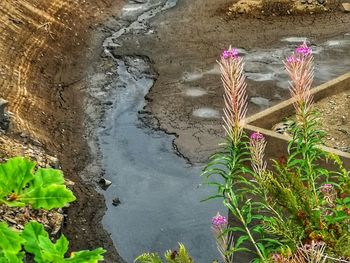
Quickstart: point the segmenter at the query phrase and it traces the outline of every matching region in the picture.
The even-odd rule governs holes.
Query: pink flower
[[[256,141],[260,141],[264,139],[264,138],[263,134],[262,134],[258,132],[253,132],[255,133],[252,133],[250,137],[252,141],[253,140]]]
[[[307,46],[306,42],[303,43],[303,44],[296,48],[296,53],[304,56],[308,56],[312,54],[312,50],[311,48]]]
[[[293,56],[291,56],[287,58],[287,62],[290,64],[294,63],[301,62],[301,59],[297,57]]]
[[[212,226],[217,229],[221,228],[226,226],[228,222],[226,217],[223,216],[219,214],[219,211],[216,216],[212,218]]]
[[[228,50],[223,51],[222,56],[225,59],[229,59],[229,58],[233,59],[238,58],[238,53],[237,49],[233,48],[231,48]]]

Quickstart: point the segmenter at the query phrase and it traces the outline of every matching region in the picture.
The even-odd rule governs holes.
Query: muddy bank
[[[301,16],[269,17],[262,19],[253,19],[242,17],[228,18],[220,11],[232,1],[224,0],[213,1],[207,0],[182,0],[172,10],[153,19],[150,24],[153,28],[152,32],[143,36],[127,35],[123,36],[123,45],[114,47],[114,54],[136,54],[148,56],[153,60],[159,77],[147,98],[149,102],[145,110],[152,113],[159,122],[161,128],[170,133],[176,133],[178,137],[175,142],[179,151],[189,158],[192,162],[203,162],[217,148],[217,144],[223,135],[223,131],[221,127],[222,89],[218,73],[214,66],[218,55],[225,48],[230,45],[242,48],[247,52],[270,49],[289,46],[289,43],[280,40],[291,37],[307,37],[312,41],[323,43],[333,37],[349,32],[350,18],[349,14],[339,12]],[[249,82],[249,98],[258,97],[257,101],[250,106],[251,113],[278,102],[288,97],[288,90],[278,88],[275,81],[254,81],[253,77]],[[251,71],[255,73],[261,69],[266,70],[266,65],[272,61],[263,61],[258,68],[251,67]],[[269,98],[269,102],[258,98]],[[279,60],[283,57],[274,57]],[[270,52],[271,56],[277,55]]]
[[[63,232],[71,241],[71,250],[89,249],[99,246],[108,249],[107,262],[115,262],[119,260],[115,249],[108,235],[103,229],[100,223],[105,207],[103,197],[95,191],[94,184],[82,181],[79,173],[89,162],[90,158],[88,146],[84,139],[84,121],[83,100],[87,67],[100,53],[101,47],[97,43],[102,40],[102,32],[96,30],[105,17],[117,14],[122,5],[122,1],[99,0],[85,1],[66,0],[41,1],[22,0],[16,1],[6,0],[0,2],[0,97],[9,101],[9,110],[12,114],[10,131],[6,135],[2,135],[1,147],[2,156],[10,156],[24,153],[32,144],[58,158],[66,177],[74,182],[73,190],[78,200],[67,211],[67,220]],[[92,40],[91,35],[96,35]]]

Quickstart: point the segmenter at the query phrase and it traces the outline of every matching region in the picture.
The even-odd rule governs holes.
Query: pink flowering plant
[[[324,151],[322,147],[325,134],[320,128],[318,121],[318,114],[313,105],[313,98],[311,92],[314,71],[312,49],[304,42],[283,63],[290,78],[290,92],[294,101],[295,119],[290,129],[291,137],[288,147],[288,156],[273,160],[269,164],[265,159],[265,150],[268,142],[262,133],[258,131],[248,135],[244,129],[247,108],[247,87],[244,74],[244,61],[235,48],[230,48],[223,52],[218,62],[221,70],[224,89],[224,128],[226,132],[226,141],[221,145],[222,150],[212,156],[202,175],[208,179],[208,184],[217,188],[217,194],[206,199],[223,198],[223,203],[229,210],[229,218],[218,214],[212,218],[212,229],[222,261],[226,263],[241,262],[236,253],[241,252],[249,253],[254,258],[251,262],[304,263],[350,262],[350,176],[339,157]],[[181,243],[178,251],[168,251],[165,255],[165,261],[171,263],[189,263],[194,262]],[[147,263],[159,263],[163,262],[159,255],[147,253],[138,257],[134,262]],[[328,170],[324,167],[335,167]]]
[[[217,195],[208,198],[223,198],[223,203],[229,210],[229,222],[217,215],[213,220],[213,230],[223,262],[233,262],[235,253],[240,252],[249,252],[256,257],[253,262],[350,262],[350,242],[350,177],[339,157],[324,151],[322,147],[325,134],[320,128],[318,121],[318,114],[314,109],[311,91],[314,72],[312,49],[304,42],[283,62],[290,79],[290,92],[294,102],[296,117],[290,131],[292,135],[288,148],[288,156],[267,163],[264,157],[267,142],[262,133],[245,134],[244,125],[247,109],[247,100],[243,58],[239,56],[237,50],[232,48],[223,52],[219,61],[224,89],[224,128],[226,132],[226,140],[222,145],[222,150],[212,156],[203,173],[212,185],[217,188]],[[324,163],[332,164],[333,170],[326,169]]]

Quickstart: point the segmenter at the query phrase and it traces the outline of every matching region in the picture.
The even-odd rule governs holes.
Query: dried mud
[[[5,0],[0,3],[0,96],[9,101],[9,110],[12,114],[10,131],[2,137],[0,148],[3,156],[11,156],[23,153],[34,144],[39,148],[58,158],[66,177],[74,182],[73,190],[78,200],[67,209],[67,220],[62,232],[71,240],[71,250],[90,249],[101,246],[108,250],[106,257],[106,262],[119,262],[120,260],[107,233],[102,229],[101,220],[105,207],[103,197],[95,191],[93,184],[88,184],[81,179],[79,173],[89,162],[89,150],[87,144],[84,140],[84,132],[83,121],[84,117],[83,100],[85,83],[84,78],[89,61],[93,60],[100,52],[100,44],[95,37],[102,32],[96,32],[100,22],[107,16],[116,14],[122,5],[122,1],[100,0],[79,1],[75,0],[53,0],[49,1],[41,0],[37,1],[27,0]],[[18,148],[11,148],[15,144]]]

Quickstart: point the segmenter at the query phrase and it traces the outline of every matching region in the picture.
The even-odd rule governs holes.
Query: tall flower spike
[[[287,72],[291,79],[290,84],[290,91],[291,95],[295,100],[294,106],[298,116],[303,112],[305,113],[309,111],[311,106],[313,102],[313,98],[311,94],[311,88],[314,76],[313,57],[312,53],[312,49],[304,42],[303,44],[296,48],[295,52],[289,57],[284,62],[285,67]]]
[[[246,85],[244,73],[244,64],[243,59],[239,57],[238,53],[236,49],[230,47],[230,48],[222,53],[221,58],[218,62],[221,72],[221,78],[223,83],[224,89],[224,99],[225,103],[224,114],[224,119],[223,117],[225,123],[224,127],[227,134],[235,144],[238,142],[243,130],[243,123],[246,116],[247,110],[247,104]]]

